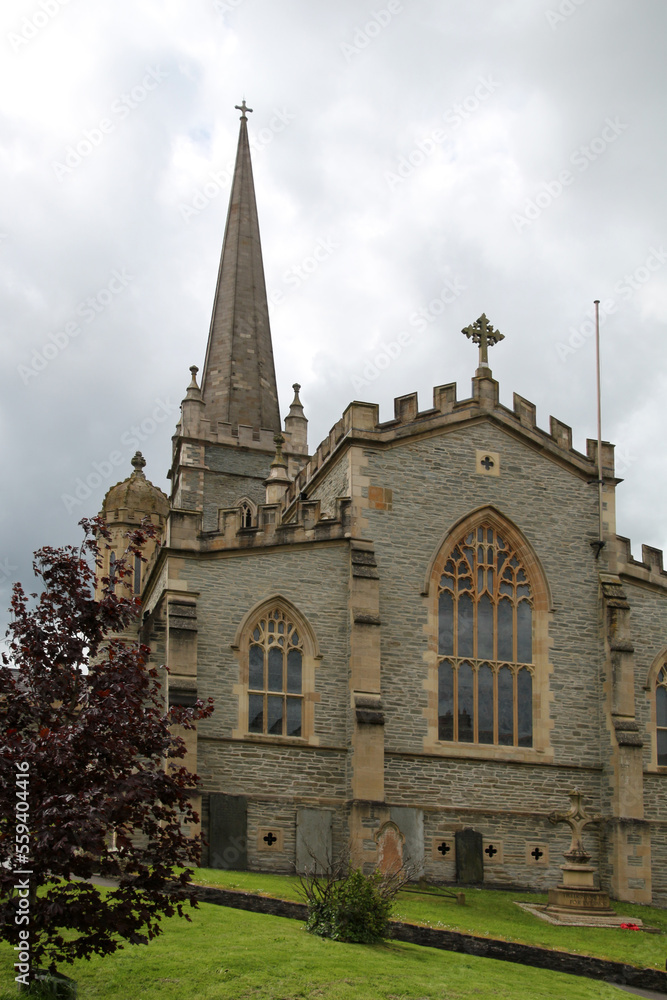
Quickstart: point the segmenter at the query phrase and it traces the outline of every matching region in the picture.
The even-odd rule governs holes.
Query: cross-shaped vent
[[[262,839],[267,843],[269,847],[272,847],[274,843],[277,843],[278,838],[273,834],[270,830]]]
[[[500,475],[500,453],[485,449],[476,449],[476,453],[475,457],[476,463],[476,471],[478,475],[489,476],[496,477]]]

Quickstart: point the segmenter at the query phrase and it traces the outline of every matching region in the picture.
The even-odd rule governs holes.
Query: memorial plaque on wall
[[[245,796],[236,796],[219,793],[210,793],[209,818],[209,865],[213,868],[240,870],[247,870],[247,801]]]
[[[472,829],[468,828],[455,833],[456,881],[462,884],[474,884],[483,882],[483,843],[482,834]]]
[[[296,843],[296,864],[297,872],[313,871],[320,873],[327,870],[333,861],[332,838],[332,823],[333,815],[332,811],[312,808],[299,808],[297,812]]]
[[[399,828],[405,839],[403,851],[403,862],[412,869],[414,877],[422,877],[424,869],[424,825],[423,810],[407,807],[400,807],[392,806],[390,810],[390,818]]]

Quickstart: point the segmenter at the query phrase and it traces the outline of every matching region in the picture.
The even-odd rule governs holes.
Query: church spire
[[[279,433],[281,427],[259,229],[247,128],[246,100],[238,109],[242,111],[238,147],[202,381],[202,393],[206,408],[206,415],[214,428],[218,421],[267,429]]]

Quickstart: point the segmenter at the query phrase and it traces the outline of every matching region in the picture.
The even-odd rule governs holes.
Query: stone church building
[[[568,793],[578,786],[594,822],[584,836],[603,887],[622,900],[667,903],[667,580],[660,551],[643,546],[641,562],[632,558],[629,540],[616,534],[614,446],[602,443],[599,484],[597,441],[588,440],[586,455],[573,449],[571,429],[552,416],[548,433],[536,425],[535,405],[515,394],[512,410],[500,404],[486,349],[499,337],[483,316],[467,330],[481,350],[469,398],[457,399],[456,384],[435,386],[432,405],[420,410],[416,393],[398,397],[393,420],[379,422],[377,404],[352,401],[325,440],[310,452],[298,385],[283,424],[280,416],[244,102],[238,150],[202,379],[194,366],[173,442],[170,498],[145,479],[140,455],[130,478],[109,490],[102,507],[121,551],[123,531],[148,514],[163,530],[163,543],[135,573],[143,604],[142,634],[157,664],[167,663],[170,703],[192,704],[196,698],[215,698],[215,713],[189,735],[188,765],[202,777],[200,814],[208,845],[202,863],[215,867],[287,872],[347,848],[358,863],[377,863],[389,840],[428,879],[454,882],[459,875],[456,832],[475,830],[480,836],[484,883],[544,887],[557,884],[571,831],[549,821],[549,813],[568,807]]]

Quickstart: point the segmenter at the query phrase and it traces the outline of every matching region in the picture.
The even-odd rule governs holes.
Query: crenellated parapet
[[[350,530],[350,499],[342,498],[336,501],[334,516],[326,516],[321,513],[319,501],[299,501],[288,522],[283,519],[284,508],[281,503],[261,504],[257,508],[256,522],[250,527],[244,525],[243,513],[238,506],[220,509],[218,513],[218,530],[214,532],[203,532],[201,515],[197,512],[184,510],[172,510],[169,534],[166,541],[166,547],[200,552],[224,550],[245,550],[309,542],[331,541],[348,537]]]
[[[635,581],[667,589],[667,571],[664,567],[664,560],[663,551],[652,546],[642,545],[642,560],[636,560],[632,555],[631,540],[623,536],[616,535],[616,542],[618,573],[631,578]]]
[[[492,420],[515,436],[519,436],[559,463],[566,464],[584,479],[597,480],[597,441],[588,438],[585,455],[572,447],[572,428],[554,417],[550,417],[548,432],[538,426],[535,404],[514,393],[512,410],[499,402],[498,381],[486,374],[475,376],[472,381],[472,396],[458,401],[456,383],[438,386],[433,389],[433,406],[423,411],[419,409],[418,393],[412,393],[394,398],[394,419],[379,421],[379,405],[355,401],[348,406],[343,415],[301,470],[287,491],[284,502],[288,508],[338,455],[344,442],[367,441],[379,445],[388,444],[397,440],[454,428],[482,417]],[[604,479],[615,486],[614,445],[602,442],[602,462]]]

